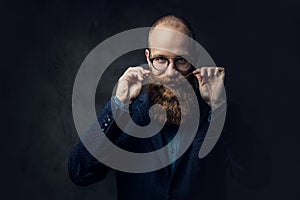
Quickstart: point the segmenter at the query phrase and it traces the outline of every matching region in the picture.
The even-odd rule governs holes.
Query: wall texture
[[[3,126],[1,130],[2,139],[1,150],[1,194],[7,199],[72,199],[76,200],[95,199],[116,200],[114,173],[110,174],[105,181],[89,187],[78,187],[72,184],[67,174],[67,161],[69,152],[79,140],[73,121],[71,103],[72,89],[78,68],[90,51],[102,41],[116,33],[132,28],[148,26],[157,18],[166,14],[173,13],[186,18],[194,28],[199,42],[210,54],[217,64],[227,68],[227,94],[241,105],[243,116],[251,125],[271,156],[272,169],[270,182],[263,191],[253,191],[243,187],[232,180],[228,179],[228,199],[299,199],[300,195],[298,188],[300,181],[298,152],[299,130],[297,126],[297,103],[299,99],[296,88],[299,69],[299,41],[300,29],[299,2],[290,0],[277,2],[271,1],[187,1],[174,0],[170,1],[60,1],[55,1],[45,1],[1,2],[1,46],[2,50],[1,79],[1,101],[3,106],[2,117]],[[142,50],[115,61],[99,84],[96,107],[99,111],[111,93],[111,86],[108,81],[114,82],[126,67],[145,62]]]

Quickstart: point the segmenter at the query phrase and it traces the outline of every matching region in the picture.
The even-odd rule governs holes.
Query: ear
[[[149,61],[150,53],[149,49],[145,49],[145,54],[148,64],[150,64],[150,59]]]

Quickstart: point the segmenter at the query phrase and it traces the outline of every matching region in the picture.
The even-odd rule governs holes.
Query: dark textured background
[[[290,199],[300,199],[300,175],[298,114],[299,91],[297,87],[299,68],[300,2],[296,0],[274,1],[219,1],[215,0],[203,1],[107,1],[41,1],[0,2],[1,13],[1,100],[2,104],[1,115],[3,125],[1,129],[1,182],[1,199],[103,199],[107,200],[116,199],[113,173],[103,182],[84,188],[72,184],[67,173],[67,165],[68,153],[79,140],[73,122],[71,106],[72,87],[77,71],[84,59],[95,46],[112,35],[131,28],[148,26],[158,17],[165,14],[174,13],[185,17],[194,27],[200,44],[207,50],[218,65],[227,67],[227,93],[241,105],[243,116],[251,125],[269,153],[271,160],[270,172],[272,177],[264,190],[258,191],[250,190],[229,179],[227,187],[229,199]],[[115,67],[107,75],[106,79],[115,80],[125,67],[138,64],[145,61],[141,53],[141,57],[122,60],[114,63]],[[109,93],[109,85],[102,81],[98,95],[97,107],[101,108]]]

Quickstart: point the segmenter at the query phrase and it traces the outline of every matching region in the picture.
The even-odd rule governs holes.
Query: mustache
[[[187,81],[187,80],[185,76],[180,75],[172,77],[165,77],[161,78],[156,76],[152,74],[150,74],[149,79],[151,82],[151,84],[164,85],[175,85],[176,87],[181,85],[188,82]]]

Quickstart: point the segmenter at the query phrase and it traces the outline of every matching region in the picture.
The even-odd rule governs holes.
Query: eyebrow
[[[167,57],[163,55],[158,54],[160,55],[153,55],[153,57]]]
[[[170,58],[164,55],[162,55],[158,54],[160,55],[153,55],[153,57],[157,57]],[[173,59],[176,58],[185,58],[182,56],[177,56],[173,57]],[[189,56],[185,55],[183,56],[187,57]]]

